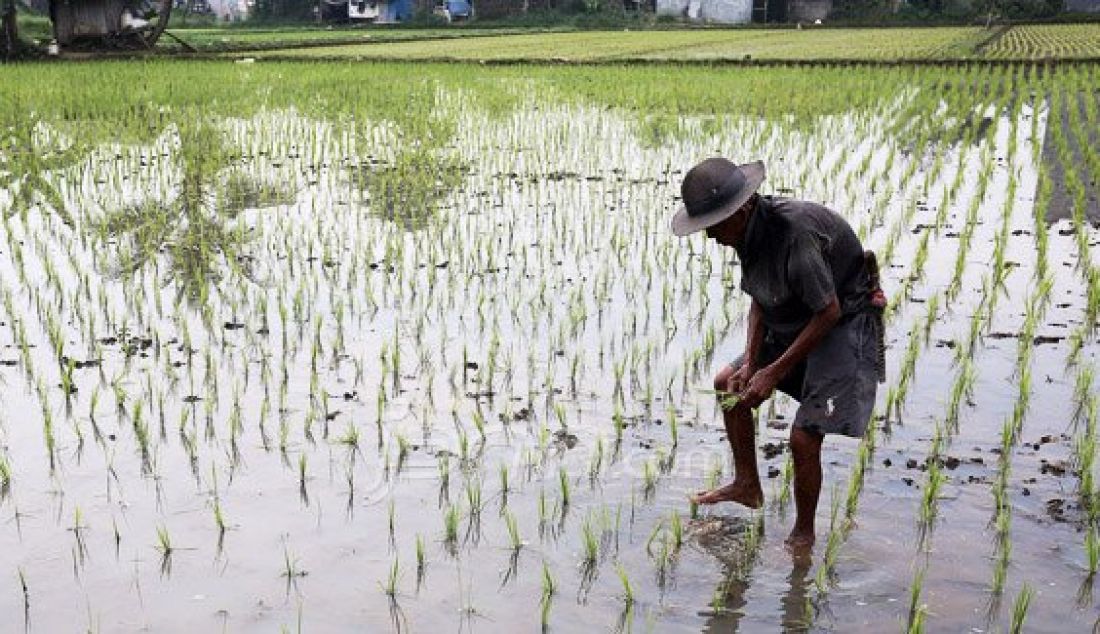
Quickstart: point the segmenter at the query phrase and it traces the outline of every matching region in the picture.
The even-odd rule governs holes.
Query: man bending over
[[[789,434],[794,466],[795,525],[786,542],[796,548],[811,548],[815,538],[814,522],[821,485],[820,450],[823,436],[830,433],[862,438],[872,413],[878,382],[883,379],[882,310],[885,303],[873,254],[865,251],[849,224],[838,213],[818,204],[756,194],[765,174],[762,161],[738,166],[723,158],[710,158],[690,169],[682,184],[683,205],[672,219],[672,232],[681,237],[703,229],[711,240],[736,251],[742,270],[741,287],[752,299],[744,354],[718,372],[713,383],[723,403],[723,417],[734,460],[735,476],[731,483],[691,497],[700,506],[732,501],[756,509],[764,502],[756,461],[754,410],[778,388],[800,403]]]

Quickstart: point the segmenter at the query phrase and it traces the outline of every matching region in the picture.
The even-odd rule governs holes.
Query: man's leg
[[[735,477],[733,482],[713,490],[696,494],[692,499],[695,503],[703,505],[727,501],[736,502],[752,508],[759,508],[764,501],[757,466],[755,440],[755,427],[751,409],[744,406],[738,405],[731,408],[723,408],[723,416],[726,432],[734,456]],[[734,370],[732,366],[726,366],[715,376],[715,390],[726,391]]]
[[[787,542],[791,547],[807,548],[813,545],[815,538],[815,515],[821,487],[822,475],[820,459],[820,452],[823,436],[794,425],[791,430],[790,443],[794,465],[794,494],[796,509],[796,520]]]

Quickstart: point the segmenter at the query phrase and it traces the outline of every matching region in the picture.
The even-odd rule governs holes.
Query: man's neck
[[[744,219],[743,224],[740,229],[740,235],[735,244],[739,250],[744,249],[748,239],[751,226],[758,210],[759,204],[762,198],[759,194],[754,193],[752,197],[746,202],[746,206],[741,212]]]

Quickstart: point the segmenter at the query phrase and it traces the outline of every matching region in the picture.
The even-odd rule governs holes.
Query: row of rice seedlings
[[[1100,501],[1095,480],[1098,411],[1100,407],[1100,401],[1092,391],[1093,375],[1092,366],[1082,365],[1078,369],[1074,392],[1076,407],[1074,417],[1075,434],[1073,441],[1072,462],[1078,478],[1077,487],[1078,503],[1083,512],[1083,547],[1085,558],[1085,574],[1079,593],[1079,603],[1091,602],[1093,583],[1097,572],[1100,568],[1100,537],[1098,533],[1100,514]]]
[[[1067,192],[1072,198],[1070,213],[1076,247],[1076,267],[1085,288],[1085,299],[1081,324],[1069,335],[1070,347],[1067,362],[1072,365],[1078,362],[1083,343],[1094,336],[1100,308],[1100,264],[1094,263],[1091,256],[1089,224],[1085,214],[1087,204],[1085,187],[1078,169],[1083,157],[1088,178],[1095,180],[1098,171],[1096,167],[1100,159],[1088,139],[1087,129],[1081,121],[1077,94],[1073,87],[1083,80],[1083,76],[1077,75],[1066,85],[1051,85],[1050,97],[1051,123],[1049,127],[1055,154],[1063,172]],[[1069,145],[1072,137],[1075,148]]]
[[[990,323],[996,301],[984,292],[983,301],[975,312],[967,343],[956,349],[962,351],[956,357],[960,361],[947,406],[945,426],[937,420],[928,459],[926,481],[922,491],[919,518],[921,541],[925,548],[931,548],[928,541],[938,513],[939,492],[945,481],[939,454],[945,433],[957,433],[960,406],[972,394],[975,374],[972,351],[982,330],[981,325]],[[996,236],[993,269],[987,276],[983,287],[996,294],[1005,275],[1004,254],[1014,199],[1014,175],[1010,175],[1006,204],[1003,209],[1001,227]],[[911,587],[911,601],[908,624],[909,631],[923,631],[927,610],[918,603],[924,572],[927,567],[926,563],[918,566],[918,573]],[[979,180],[978,194],[971,202],[960,242],[969,243],[976,223],[976,212],[988,188],[988,170]],[[960,249],[951,283],[946,290],[946,297],[950,300],[961,288],[962,275],[965,268],[965,249]],[[1012,118],[1009,135],[1009,163],[1014,154],[1018,115]],[[1032,336],[1028,335],[1020,339],[1022,352],[1020,358],[1027,362],[1032,344]],[[1037,311],[1029,311],[1032,335],[1038,320]],[[1030,394],[1030,386],[1025,379],[1021,394]],[[1007,556],[1003,556],[1000,561],[1007,563]],[[1018,408],[1018,412],[1026,411],[1026,407]],[[1049,292],[1049,285],[1042,291]],[[1007,537],[1001,543],[1008,544]],[[915,332],[910,336],[916,338]]]
[[[849,488],[845,506],[845,520],[830,531],[823,560],[818,569],[818,601],[824,600],[828,587],[825,579],[831,579],[840,547],[854,524],[854,518],[866,471],[872,460],[875,441],[875,427],[872,423],[859,447],[849,480]],[[915,323],[912,327],[896,384],[887,390],[887,421],[892,411],[900,412],[921,351],[925,347],[931,329],[938,315],[939,295],[933,295],[928,301],[928,309],[922,323]],[[893,297],[886,319],[890,322],[897,314],[897,309],[910,294],[913,283],[920,279],[928,252],[930,232],[924,232],[914,255],[914,260],[910,267],[917,273],[905,276],[901,292]],[[945,214],[951,199],[961,182],[960,169],[950,190],[950,195],[946,192],[940,203],[940,216]],[[898,223],[888,239],[884,253],[891,256],[903,223]],[[926,175],[925,186],[935,179],[943,165],[938,161],[936,169]],[[915,207],[911,206],[907,214],[910,218]],[[965,159],[965,153],[960,153],[960,163]]]
[[[890,387],[887,392],[885,408],[886,420],[890,421],[893,413],[893,419],[900,422],[902,417],[902,410],[908,396],[910,385],[916,373],[918,359],[927,346],[928,336],[938,316],[939,306],[938,295],[933,295],[928,302],[928,308],[921,322],[915,320],[908,334],[905,351],[901,361],[896,384]]]
[[[990,606],[990,618],[994,615],[1004,588],[1011,557],[1011,503],[1008,497],[1007,486],[1011,463],[1012,448],[1019,437],[1030,400],[1031,386],[1031,358],[1037,327],[1048,305],[1052,281],[1047,275],[1047,264],[1045,204],[1043,177],[1040,173],[1040,194],[1033,213],[1033,226],[1036,245],[1035,271],[1036,283],[1031,294],[1026,301],[1024,321],[1018,337],[1016,361],[1013,372],[1018,381],[1018,391],[1011,416],[1003,424],[996,478],[993,484],[994,514],[990,521],[995,534],[991,588],[993,599]],[[1000,235],[1004,236],[1007,230],[1002,228]],[[1003,248],[997,251],[1003,254]],[[1009,183],[1014,186],[1014,179]],[[969,366],[965,371],[970,372]]]
[[[814,600],[819,607],[827,601],[829,592],[836,581],[836,566],[841,548],[856,525],[856,516],[866,477],[873,463],[877,434],[875,422],[878,414],[873,414],[865,435],[858,446],[848,482],[848,487],[844,502],[844,519],[838,522],[839,498],[837,489],[833,491],[829,530],[824,551],[815,574],[815,585],[816,593]],[[806,615],[812,614],[812,610],[805,610]]]
[[[989,615],[994,615],[1004,589],[1009,565],[1011,561],[1011,538],[1010,534],[1012,513],[1007,487],[1011,464],[1010,453],[1005,448],[1011,448],[1012,430],[1007,420],[1002,433],[1002,451],[998,460],[996,476],[992,489],[994,501],[994,514],[990,521],[995,536],[992,556],[993,564],[992,579],[990,589],[993,599]]]
[[[1025,303],[1025,318],[1017,342],[1017,353],[1013,373],[1018,380],[1018,389],[1011,416],[1005,420],[1002,430],[997,473],[992,489],[994,500],[994,515],[989,522],[995,533],[991,590],[993,599],[989,607],[989,618],[995,616],[1011,559],[1011,503],[1008,497],[1007,486],[1010,471],[1012,450],[1023,424],[1031,394],[1031,358],[1036,330],[1042,318],[1051,286],[1050,281],[1040,277]],[[1001,211],[1001,222],[994,239],[991,269],[984,275],[982,302],[972,316],[967,340],[955,358],[961,362],[948,404],[948,416],[952,427],[957,433],[959,402],[968,397],[973,388],[975,371],[972,361],[974,347],[983,332],[991,324],[1000,294],[1009,292],[1005,281],[1010,273],[1006,265],[1006,253],[1016,200],[1017,172],[1010,168],[1006,185],[1005,202]],[[1011,166],[1016,165],[1019,116],[1011,118],[1006,163]],[[1034,270],[1038,276],[1046,270],[1045,249],[1038,248]],[[1032,147],[1037,147],[1037,124],[1030,130]],[[1036,210],[1030,218],[1032,226],[1040,224],[1040,218]],[[933,467],[929,465],[930,483],[939,476],[937,463],[936,475],[932,475]],[[1046,234],[1039,230],[1036,240],[1042,241]]]
[[[925,621],[928,615],[928,604],[922,603],[924,578],[927,571],[927,565],[918,565],[909,589],[909,597],[907,614],[906,629],[907,634],[919,634],[925,632]]]

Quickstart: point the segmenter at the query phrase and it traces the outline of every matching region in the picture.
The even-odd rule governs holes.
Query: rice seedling
[[[670,403],[668,411],[668,420],[670,436],[670,440],[673,448],[677,447],[679,443],[678,422],[675,409]]]
[[[19,567],[17,570],[17,574],[21,590],[24,611],[24,620],[25,624],[29,624],[30,603],[30,593],[26,575],[23,568]]]
[[[220,500],[215,498],[213,506],[213,514],[215,523],[219,536],[219,540],[223,537],[227,527],[221,505]]]
[[[395,502],[391,499],[389,502],[387,516],[387,523],[390,545],[392,547],[396,546],[396,517]]]
[[[1092,390],[1092,386],[1094,382],[1094,370],[1093,366],[1082,366],[1078,371],[1074,380],[1073,399],[1075,406],[1073,417],[1074,421],[1079,421],[1087,411],[1089,403],[1094,399]]]
[[[599,540],[591,524],[589,519],[586,518],[581,528],[582,532],[582,545],[583,549],[582,560],[582,566],[586,569],[590,569],[594,568],[597,562],[599,554]]]
[[[560,499],[563,510],[569,507],[570,499],[570,487],[569,476],[565,469],[561,468],[558,473],[559,490],[560,494]]]
[[[540,613],[541,623],[544,630],[547,628],[551,602],[553,597],[557,591],[557,583],[553,576],[547,563],[544,561],[542,566],[541,577],[541,586]]]
[[[485,422],[484,417],[480,411],[481,410],[475,410],[473,414],[473,421],[476,428],[481,438],[485,438]]]
[[[507,465],[503,463],[501,463],[498,468],[498,473],[500,484],[500,492],[502,500],[502,505],[507,504],[507,496],[511,489],[509,479],[509,471]]]
[[[410,449],[410,443],[406,437],[398,433],[395,437],[397,445],[398,454],[397,458],[396,471],[400,472],[408,457]]]
[[[652,461],[646,460],[643,464],[643,495],[648,498],[652,496],[656,490],[657,474],[657,470],[654,466]]]
[[[448,507],[444,515],[444,544],[453,552],[457,545],[458,535],[458,531],[459,515],[457,507],[452,505]]]
[[[12,479],[12,471],[9,458],[5,455],[0,455],[0,497],[6,497],[10,490]]]
[[[467,482],[465,490],[467,503],[469,508],[469,512],[472,517],[479,517],[482,507],[482,501],[481,486],[479,481],[475,479]]]
[[[1012,619],[1009,630],[1012,634],[1018,634],[1024,631],[1024,625],[1026,621],[1027,615],[1034,592],[1031,587],[1025,584],[1021,589],[1013,605]]]
[[[1094,577],[1100,565],[1100,538],[1096,536],[1097,529],[1088,527],[1085,531],[1085,546],[1088,577],[1089,581]]]
[[[450,463],[448,454],[441,454],[437,463],[437,467],[439,480],[439,487],[441,494],[444,498],[449,490],[450,474]]]
[[[924,622],[926,614],[926,606],[921,603],[921,599],[925,572],[925,568],[918,568],[910,587],[906,631],[911,634],[916,634],[924,631]]]
[[[679,550],[683,544],[683,526],[679,515],[675,511],[670,515],[669,530],[670,533],[669,538],[674,550]]]
[[[349,423],[343,435],[338,438],[338,442],[345,445],[353,450],[358,449],[360,441],[360,437],[358,427],[353,423]]]
[[[308,477],[307,471],[308,467],[308,460],[306,454],[304,453],[299,456],[298,465],[298,480],[300,495],[303,501],[308,502],[308,495],[306,482]]]
[[[623,594],[620,595],[623,600],[623,612],[619,616],[619,621],[620,627],[629,623],[631,619],[632,611],[634,611],[634,588],[630,583],[630,579],[625,568],[620,563],[615,569],[618,574],[619,582],[623,588]]]
[[[522,548],[524,544],[521,538],[516,519],[514,514],[509,511],[505,511],[504,515],[504,519],[509,541],[509,548],[513,551],[518,551]]]
[[[392,600],[396,600],[400,575],[399,561],[396,557],[390,566],[388,575],[384,581],[380,581],[379,585],[383,592]]]
[[[165,557],[169,557],[173,554],[175,550],[173,547],[170,535],[166,527],[162,525],[156,528],[157,541],[156,546],[157,550]]]
[[[542,603],[549,603],[554,594],[558,592],[558,582],[554,580],[553,576],[546,561],[542,561]]]
[[[426,558],[424,542],[421,535],[417,533],[415,543],[415,552],[417,576],[417,580],[418,586],[422,583],[426,569]]]
[[[283,558],[283,569],[282,576],[286,578],[288,584],[292,583],[295,579],[308,575],[308,572],[300,567],[298,559],[291,552],[288,545],[284,541]]]
[[[625,418],[619,402],[616,400],[614,407],[613,415],[612,417],[616,439],[616,443],[621,442],[623,431],[625,427]]]
[[[933,456],[928,462],[927,469],[927,479],[923,490],[920,513],[921,523],[930,528],[935,520],[938,513],[938,500],[946,477],[942,472],[937,457]]]

